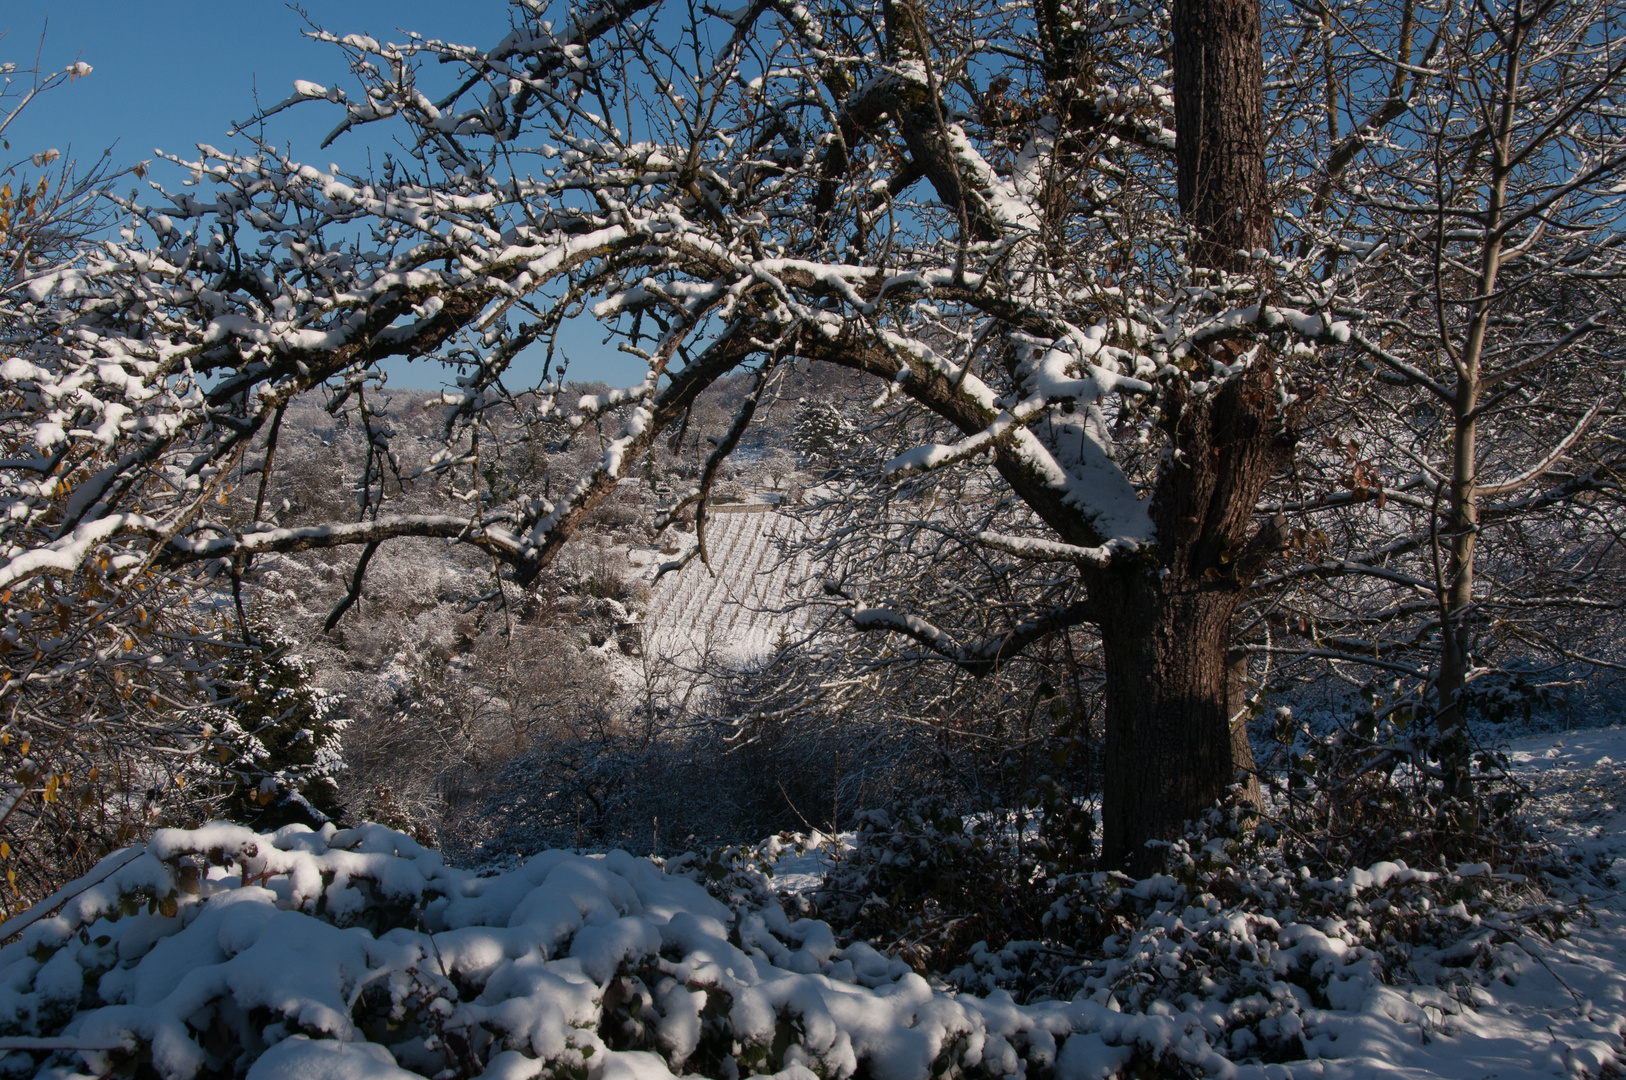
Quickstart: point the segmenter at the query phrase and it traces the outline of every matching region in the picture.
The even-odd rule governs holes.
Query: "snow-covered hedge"
[[[844,1080],[860,1071],[879,1080],[924,1080],[936,1076],[1088,1078],[1135,1067],[1218,1076],[1258,1074],[1260,1043],[1290,1035],[1313,1053],[1366,1013],[1425,1027],[1458,1005],[1432,988],[1422,999],[1382,984],[1371,954],[1345,944],[1336,929],[1250,916],[1217,904],[1181,907],[1172,878],[1159,885],[1171,897],[1120,954],[1128,964],[1180,968],[1195,956],[1177,943],[1251,955],[1258,984],[1245,992],[1153,996],[1132,1012],[1106,987],[1074,999],[1020,1005],[1003,989],[981,996],[947,992],[862,942],[841,948],[825,922],[794,918],[761,894],[732,908],[707,891],[704,860],[675,860],[672,869],[621,852],[584,856],[552,849],[494,877],[455,869],[402,833],[377,826],[315,832],[295,824],[270,835],[218,823],[193,831],[161,830],[148,845],[104,860],[103,876],[0,951],[0,1072],[4,1076],[132,1075],[370,1080],[410,1076],[656,1080],[677,1072],[726,1078],[772,1073],[790,1080]],[[1347,895],[1370,898],[1408,873],[1397,868],[1350,875]]]

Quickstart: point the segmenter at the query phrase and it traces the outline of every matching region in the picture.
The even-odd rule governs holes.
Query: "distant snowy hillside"
[[[785,637],[794,638],[806,630],[814,613],[797,603],[806,592],[809,567],[805,556],[787,556],[781,542],[799,534],[802,526],[792,517],[779,513],[771,503],[712,506],[706,535],[710,568],[697,557],[681,570],[665,575],[655,586],[646,607],[645,649],[682,664],[706,654],[728,661],[750,661],[766,655]],[[660,564],[637,551],[632,557],[644,566]],[[685,535],[686,547],[695,544],[693,533]]]

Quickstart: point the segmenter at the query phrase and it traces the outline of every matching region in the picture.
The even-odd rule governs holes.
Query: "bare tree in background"
[[[1465,798],[1474,764],[1468,713],[1506,714],[1545,683],[1620,664],[1622,410],[1626,405],[1626,352],[1621,339],[1621,222],[1626,154],[1617,94],[1626,59],[1619,43],[1619,11],[1609,4],[1471,6],[1435,14],[1408,3],[1389,16],[1429,46],[1430,69],[1393,83],[1394,115],[1380,135],[1361,128],[1349,134],[1367,145],[1344,179],[1351,201],[1335,232],[1317,223],[1329,259],[1347,261],[1354,284],[1342,311],[1353,320],[1356,367],[1336,383],[1325,429],[1312,433],[1296,491],[1276,506],[1297,516],[1304,563],[1266,581],[1251,624],[1252,651],[1288,663],[1310,657],[1356,672],[1372,700],[1368,725],[1432,718],[1438,767],[1448,796]],[[1429,742],[1414,726],[1405,733],[1412,747]]]

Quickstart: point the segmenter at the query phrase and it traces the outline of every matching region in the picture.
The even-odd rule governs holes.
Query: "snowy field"
[[[840,948],[823,922],[793,919],[766,895],[731,910],[693,880],[695,863],[545,851],[511,872],[483,878],[450,867],[403,835],[378,827],[312,833],[296,825],[264,837],[232,825],[160,832],[146,849],[118,853],[0,954],[0,1075],[52,1078],[124,1075],[140,1060],[165,1080],[245,1074],[249,1080],[402,1080],[411,1076],[660,1080],[677,1073],[733,1078],[750,1072],[791,1080],[927,1080],[936,1075],[1087,1080],[1155,1062],[1157,1074],[1248,1078],[1510,1078],[1607,1075],[1619,1066],[1626,1012],[1626,911],[1613,877],[1626,869],[1626,728],[1526,739],[1513,748],[1516,767],[1536,787],[1535,824],[1578,856],[1574,878],[1553,898],[1576,912],[1562,938],[1493,931],[1465,914],[1462,939],[1448,951],[1415,950],[1409,969],[1377,978],[1371,956],[1344,944],[1335,925],[1283,924],[1251,937],[1240,915],[1210,907],[1171,909],[1164,922],[1224,927],[1282,972],[1313,964],[1322,1001],[1281,982],[1248,998],[1155,1002],[1142,1013],[1123,1012],[1107,986],[1067,1001],[1019,1005],[1001,991],[984,997],[949,993],[861,943]],[[1318,885],[1373,904],[1388,884],[1428,877],[1387,863]],[[1297,1034],[1304,1057],[1284,1062],[1250,1057],[1238,1016],[1253,1010],[1250,1029]],[[1478,978],[1443,978],[1452,959],[1485,948],[1493,953]],[[785,861],[779,883],[811,884],[817,860]],[[1462,867],[1453,878],[1470,882],[1491,868]]]
[[[681,571],[667,574],[655,586],[646,611],[645,649],[689,667],[705,653],[726,661],[750,661],[768,654],[783,635],[797,636],[806,628],[811,612],[792,603],[809,572],[805,558],[785,559],[779,543],[800,527],[796,521],[765,504],[711,506],[707,530],[710,569],[697,557]],[[652,577],[660,563],[678,556],[643,553],[639,561]],[[693,532],[679,535],[686,551],[696,543]]]

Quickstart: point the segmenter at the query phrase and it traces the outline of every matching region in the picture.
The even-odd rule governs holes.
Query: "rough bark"
[[[1176,0],[1172,12],[1173,50],[1173,86],[1177,139],[1177,185],[1181,212],[1197,236],[1191,255],[1194,266],[1220,270],[1240,270],[1246,263],[1236,253],[1272,247],[1272,217],[1266,178],[1264,149],[1262,27],[1258,0]]]
[[[1106,682],[1106,727],[1103,792],[1103,860],[1108,864],[1138,875],[1157,869],[1162,856],[1146,842],[1176,838],[1186,822],[1220,798],[1230,777],[1233,755],[1225,707],[1224,647],[1236,599],[1218,591],[1186,587],[1174,593],[1122,577],[1107,591],[1110,613],[1102,624]]]
[[[1107,676],[1102,859],[1140,874],[1155,869],[1161,857],[1147,842],[1168,840],[1221,797],[1243,763],[1230,724],[1227,657],[1232,617],[1252,576],[1280,543],[1273,523],[1249,538],[1254,506],[1267,481],[1290,460],[1292,435],[1276,407],[1272,375],[1258,370],[1233,380],[1211,397],[1193,395],[1181,403],[1167,429],[1177,451],[1159,478],[1152,505],[1158,540],[1150,559],[1097,574],[1090,591],[1100,601]],[[1264,163],[1262,28],[1257,0],[1176,0],[1172,15],[1178,194],[1182,213],[1194,232],[1191,258],[1196,267],[1235,272],[1255,267],[1246,254],[1272,245],[1272,223]]]
[[[1092,575],[1090,593],[1098,600],[1106,665],[1106,734],[1103,800],[1103,861],[1140,874],[1156,869],[1160,856],[1146,842],[1176,839],[1185,824],[1214,804],[1248,763],[1238,753],[1231,726],[1228,651],[1233,615],[1256,573],[1281,546],[1281,526],[1273,520],[1252,531],[1253,509],[1266,483],[1291,460],[1293,430],[1276,406],[1274,376],[1257,370],[1232,381],[1211,397],[1187,399],[1170,428],[1182,455],[1162,473],[1152,504],[1159,542],[1151,558],[1111,566]]]

